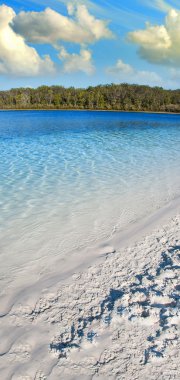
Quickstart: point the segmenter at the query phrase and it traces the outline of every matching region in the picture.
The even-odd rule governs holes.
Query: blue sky
[[[0,4],[0,71],[1,89],[16,87],[36,87],[42,84],[54,84],[68,86],[83,87],[104,83],[117,83],[126,82],[162,86],[166,88],[180,88],[180,13],[179,0],[99,0],[95,1],[91,0],[49,1],[45,0],[37,1],[10,0]]]

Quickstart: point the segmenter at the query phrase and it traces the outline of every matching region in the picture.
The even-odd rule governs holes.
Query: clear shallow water
[[[0,266],[5,271],[15,268],[48,255],[52,257],[69,253],[73,248],[88,245],[100,238],[107,237],[126,226],[131,222],[149,214],[167,202],[180,194],[180,181],[179,177],[180,157],[180,115],[173,115],[77,111],[20,111],[10,112],[0,112],[0,144],[1,156],[0,173],[1,177],[0,188],[0,211],[1,243]]]

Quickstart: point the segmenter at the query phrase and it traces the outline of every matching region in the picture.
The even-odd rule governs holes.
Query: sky
[[[61,0],[16,0],[5,0],[4,4],[0,1],[0,90],[18,87],[37,87],[41,85],[56,85],[80,87],[86,87],[100,84],[113,83],[130,83],[143,84],[173,89],[180,88],[180,0],[174,0]]]

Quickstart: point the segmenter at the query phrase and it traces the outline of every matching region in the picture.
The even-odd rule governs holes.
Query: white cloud
[[[162,0],[139,0],[142,4],[154,9],[156,9],[166,13],[172,8],[166,1]]]
[[[114,75],[119,81],[124,82],[141,84],[158,85],[162,85],[162,81],[158,74],[154,72],[149,71],[137,70],[132,66],[124,62],[120,59],[119,59],[115,65],[106,69],[107,73],[111,75]]]
[[[45,56],[43,59],[40,57],[35,49],[27,45],[23,37],[17,34],[12,30],[11,25],[12,21],[16,15],[12,8],[5,5],[1,5],[0,8],[0,74],[31,76],[42,74],[45,72],[53,72],[54,66],[49,56]]]
[[[63,48],[61,48],[58,56],[63,62],[63,71],[67,73],[70,73],[80,71],[84,72],[89,75],[94,73],[95,69],[92,62],[92,56],[90,51],[85,49],[81,49],[80,54],[70,54]]]
[[[175,10],[171,9],[165,19],[164,25],[150,25],[148,22],[145,29],[132,32],[128,33],[128,39],[135,44],[139,45],[139,55],[143,58],[152,63],[162,64],[174,66],[180,66],[180,11]]]
[[[82,4],[73,5],[69,4],[67,8],[69,13],[67,17],[47,7],[43,12],[20,12],[13,20],[12,26],[15,32],[21,35],[27,39],[27,41],[37,43],[46,43],[55,44],[60,41],[65,41],[83,44],[92,43],[103,38],[112,38],[113,36],[112,32],[108,29],[106,21],[95,18],[94,16],[90,14],[86,6]]]
[[[170,6],[166,1],[162,0],[156,0],[154,1],[155,5],[156,8],[165,12],[168,12],[170,10]],[[151,3],[153,4],[152,0]]]
[[[123,62],[120,58],[115,65],[115,66],[108,68],[107,70],[109,73],[117,75],[122,74],[133,74],[134,72],[134,70],[132,66]]]
[[[175,81],[178,81],[180,85],[180,69],[178,69],[172,68],[170,71],[171,79]]]
[[[80,54],[70,54],[64,49],[60,48],[59,58],[64,62],[64,72],[82,71],[88,74],[92,74],[95,69],[93,65],[91,52],[84,45],[95,42],[103,38],[112,38],[113,34],[108,28],[107,23],[103,20],[98,19],[91,15],[85,5],[77,2],[67,4],[68,15],[65,16],[49,8],[41,12],[20,12],[17,16],[12,8],[5,5],[0,6],[0,74],[5,74],[27,76],[33,76],[43,74],[46,72],[51,73],[55,70],[54,64],[48,55],[40,57],[36,49],[26,43],[42,44],[47,43],[51,44],[59,51],[59,44],[63,41],[76,43],[81,45],[81,49]]]

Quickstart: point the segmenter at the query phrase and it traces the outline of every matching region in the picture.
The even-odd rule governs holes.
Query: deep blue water
[[[154,211],[159,207],[180,194],[180,181],[179,177],[180,157],[180,115],[172,115],[136,113],[104,112],[73,111],[0,111],[0,146],[1,156],[0,173],[1,177],[0,188],[0,222],[2,229],[3,248],[8,243],[7,236],[11,236],[11,242],[13,247],[13,240],[25,244],[27,238],[28,244],[41,242],[42,246],[47,244],[46,237],[48,231],[48,243],[56,242],[55,252],[57,246],[61,248],[61,252],[65,252],[76,246],[84,245],[100,237],[107,236],[131,222]]]

